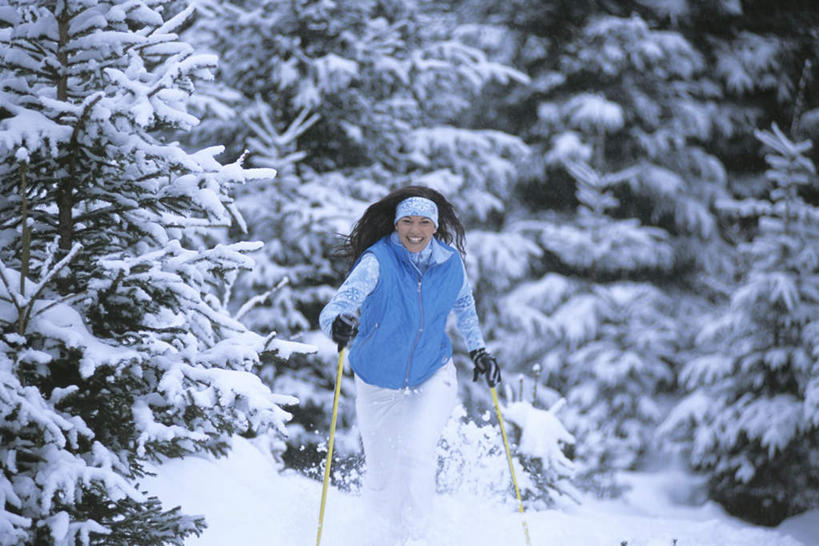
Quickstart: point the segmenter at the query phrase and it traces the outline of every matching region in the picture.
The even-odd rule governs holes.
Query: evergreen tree
[[[674,385],[673,364],[684,338],[677,330],[669,298],[649,283],[617,279],[645,271],[663,271],[673,266],[673,253],[667,233],[632,219],[616,220],[606,214],[618,205],[613,191],[637,173],[632,169],[603,176],[584,164],[567,162],[568,169],[577,177],[579,209],[575,222],[561,222],[558,217],[546,217],[545,221],[524,221],[515,226],[545,249],[568,274],[546,273],[541,279],[523,282],[512,288],[500,305],[497,337],[510,341],[497,348],[502,359],[521,367],[543,364],[545,383],[566,397],[567,405],[561,417],[577,439],[578,475],[596,487],[607,488],[611,485],[599,479],[600,473],[615,469],[632,468],[651,445],[652,431],[662,417],[656,398]]]
[[[503,233],[496,238],[513,242],[512,234],[529,243],[505,250],[508,255],[527,254],[530,267],[488,287],[483,297],[504,302],[486,307],[495,338],[509,340],[508,348],[500,347],[502,359],[518,370],[545,364],[544,381],[567,397],[566,423],[578,440],[579,469],[587,475],[635,466],[650,446],[654,428],[662,417],[656,399],[675,385],[674,365],[688,346],[699,295],[688,296],[687,289],[702,278],[727,277],[731,271],[730,253],[718,237],[717,221],[708,203],[728,193],[725,166],[706,149],[715,131],[712,78],[706,71],[706,57],[679,32],[656,28],[656,18],[640,3],[585,3],[559,6],[541,2],[520,2],[498,7],[476,2],[488,14],[476,24],[473,40],[494,44],[495,59],[525,69],[532,82],[509,93],[496,93],[479,111],[499,127],[523,135],[533,150],[520,165],[514,205],[500,223]],[[727,283],[709,282],[712,294]],[[512,37],[504,42],[492,36]]]
[[[705,323],[698,337],[705,355],[688,362],[681,377],[689,393],[663,424],[666,435],[676,440],[692,465],[708,474],[711,496],[732,512],[762,524],[775,525],[784,518],[819,505],[819,359],[819,209],[803,197],[817,187],[816,169],[805,155],[811,147],[810,141],[793,142],[775,124],[771,131],[758,131],[756,137],[766,145],[768,193],[765,197],[719,202],[720,209],[753,227],[751,238],[739,246],[746,269],[726,311]]]
[[[803,106],[815,102],[816,88],[817,5],[808,1],[774,5],[767,0],[733,1],[542,2],[538,0],[495,3],[468,0],[451,2],[472,25],[471,42],[491,52],[491,59],[515,66],[529,75],[531,84],[489,93],[475,110],[476,120],[522,136],[533,151],[519,171],[519,202],[512,202],[500,223],[505,232],[486,237],[481,249],[487,263],[496,255],[529,257],[529,267],[507,265],[494,270],[508,275],[485,284],[487,298],[502,303],[482,304],[498,337],[508,339],[510,348],[502,358],[525,370],[549,353],[546,365],[563,389],[582,376],[563,362],[584,351],[580,346],[561,348],[566,340],[554,320],[559,317],[569,332],[606,324],[611,319],[575,308],[574,313],[556,314],[576,295],[602,294],[629,278],[636,294],[648,290],[650,307],[629,306],[638,324],[647,319],[658,343],[643,353],[661,363],[645,387],[675,384],[673,363],[693,359],[715,349],[692,340],[704,317],[732,292],[743,261],[731,244],[747,228],[748,218],[733,223],[714,204],[732,195],[768,199],[753,173],[763,168],[753,141],[754,129],[773,120],[790,125],[792,133],[812,137],[819,127],[817,112]],[[602,173],[638,167],[635,174],[610,189],[617,203],[596,219],[602,237],[589,236],[589,217],[580,213],[583,172],[565,168],[566,161],[588,163]],[[638,231],[650,226],[661,231],[645,230],[643,253],[628,239],[614,236],[622,219],[637,219]],[[606,454],[627,462],[642,449],[635,443],[617,441]],[[588,381],[589,399],[607,400],[605,384]],[[651,432],[659,416],[656,405],[638,421]],[[804,186],[799,193],[809,203],[816,203],[816,190]],[[609,305],[588,296],[589,308],[604,309]],[[577,432],[579,455],[584,458],[583,432]],[[650,438],[644,430],[633,438]],[[581,416],[571,426],[585,425]]]
[[[174,34],[192,14],[189,6],[172,16],[173,2],[70,0],[59,2],[12,0],[0,9],[0,102],[3,106],[0,119],[0,404],[0,541],[4,544],[182,544],[186,536],[200,533],[205,522],[167,509],[139,489],[148,462],[197,452],[224,453],[233,433],[253,435],[282,430],[288,415],[278,406],[295,400],[272,394],[252,372],[263,353],[284,355],[299,347],[249,331],[227,311],[230,288],[238,273],[253,266],[246,254],[260,245],[248,243],[197,248],[200,233],[237,217],[228,192],[234,183],[275,174],[269,170],[245,170],[237,163],[222,166],[216,159],[218,146],[190,154],[167,136],[198,123],[186,108],[195,82],[213,72],[216,58],[198,53]]]
[[[819,82],[815,60],[819,51],[819,4],[801,0],[780,4],[765,0],[747,0],[740,2],[722,0],[718,2],[682,2],[677,5],[684,11],[675,13],[671,3],[657,12],[681,32],[706,55],[710,71],[721,90],[713,118],[718,129],[708,146],[733,172],[754,174],[765,168],[764,160],[756,153],[755,129],[775,122],[794,131],[802,123],[802,138],[816,138],[818,128],[815,122],[816,110],[811,113],[802,111],[804,104],[816,104]],[[816,151],[811,149],[812,161],[816,159]],[[733,188],[740,193],[743,188]]]
[[[722,248],[715,244],[716,222],[707,205],[714,199],[725,195],[726,178],[724,165],[704,147],[717,129],[710,97],[703,90],[709,83],[702,54],[679,33],[652,28],[647,21],[637,16],[625,17],[600,15],[590,18],[574,40],[563,49],[556,70],[565,77],[565,82],[547,95],[538,106],[540,122],[533,130],[546,139],[544,154],[530,165],[531,191],[542,194],[543,176],[535,175],[542,168],[549,187],[571,189],[576,185],[576,177],[567,178],[553,156],[559,156],[576,134],[581,145],[591,146],[588,161],[596,167],[617,170],[633,166],[641,169],[617,188],[618,206],[609,212],[614,217],[639,219],[643,224],[657,226],[669,233],[674,250],[674,274],[683,275],[693,269],[722,268]]]
[[[694,91],[704,62],[681,35],[653,30],[642,18],[591,12],[587,15],[569,7],[564,14],[551,14],[572,21],[565,43],[553,39],[535,25],[508,24],[520,47],[497,51],[528,68],[531,84],[504,98],[534,112],[512,119],[534,148],[519,172],[520,209],[506,215],[498,245],[483,245],[479,252],[488,257],[493,248],[504,248],[507,255],[524,254],[530,257],[528,271],[514,272],[483,291],[485,298],[503,302],[483,309],[492,314],[493,337],[508,341],[497,348],[501,359],[520,371],[544,363],[544,381],[567,397],[566,423],[577,439],[578,470],[589,476],[612,469],[633,467],[649,446],[653,429],[662,417],[655,398],[674,385],[673,363],[685,342],[685,329],[674,323],[672,303],[659,287],[691,268],[692,244],[714,237],[716,222],[704,203],[721,192],[725,176],[720,164],[701,148],[708,114],[703,98]],[[515,245],[511,233],[528,243]]]

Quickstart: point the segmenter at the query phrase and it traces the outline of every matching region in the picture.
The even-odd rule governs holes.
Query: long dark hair
[[[396,207],[402,201],[410,197],[420,196],[432,200],[438,207],[438,225],[435,237],[448,244],[453,244],[461,254],[465,255],[464,243],[465,245],[464,229],[452,206],[442,194],[435,190],[426,187],[413,185],[403,187],[393,191],[383,198],[369,206],[353,228],[349,236],[344,237],[335,254],[354,263],[368,247],[395,230],[394,224]]]

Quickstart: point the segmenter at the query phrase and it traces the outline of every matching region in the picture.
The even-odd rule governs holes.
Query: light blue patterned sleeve
[[[464,280],[458,297],[453,307],[456,318],[456,326],[459,332],[464,339],[469,352],[486,346],[481,332],[472,291],[464,268]]]
[[[365,299],[375,288],[378,282],[380,269],[377,258],[372,253],[365,253],[350,273],[331,300],[323,308],[319,317],[319,324],[323,332],[332,337],[332,323],[338,314],[345,313],[358,314],[358,310]]]

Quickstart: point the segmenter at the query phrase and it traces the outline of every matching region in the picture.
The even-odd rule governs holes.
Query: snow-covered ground
[[[585,498],[581,505],[557,510],[525,513],[525,518],[533,545],[580,546],[586,545],[671,546],[711,545],[724,546],[791,546],[819,544],[819,510],[787,520],[775,530],[755,527],[727,516],[713,502],[694,506],[681,504],[690,488],[691,479],[683,474],[665,471],[654,473],[635,473],[622,476],[632,489],[620,500],[603,502]],[[321,484],[291,472],[283,472],[249,441],[236,437],[231,454],[221,459],[194,457],[169,462],[156,469],[158,475],[143,484],[150,492],[159,496],[168,507],[181,505],[185,513],[205,515],[209,526],[201,537],[189,540],[190,545],[297,546],[315,544],[321,489]],[[500,503],[467,495],[451,496],[444,495],[437,498],[436,516],[430,542],[435,546],[507,546],[525,543],[522,524],[514,501]],[[328,546],[358,546],[366,544],[367,517],[357,496],[331,489],[328,495],[322,544]]]

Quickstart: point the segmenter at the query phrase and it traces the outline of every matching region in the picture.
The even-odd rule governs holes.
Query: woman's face
[[[404,216],[398,220],[395,226],[400,239],[405,248],[411,252],[418,252],[424,249],[431,239],[437,230],[432,220],[424,216]]]

